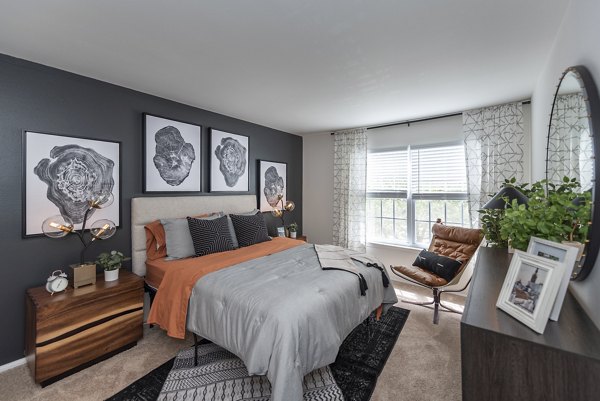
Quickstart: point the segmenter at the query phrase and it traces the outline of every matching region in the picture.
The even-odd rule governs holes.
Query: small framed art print
[[[517,250],[514,254],[504,281],[496,306],[538,333],[543,333],[564,275],[565,264],[554,260],[533,255]]]
[[[145,113],[143,117],[144,124],[143,134],[144,150],[143,173],[144,179],[143,192],[201,192],[201,126],[152,115]]]
[[[552,311],[549,318],[554,321],[558,320],[564,299],[566,294],[578,253],[578,249],[574,247],[567,245],[535,237],[531,237],[528,247],[527,253],[561,263],[565,263],[564,274],[554,304]]]
[[[210,189],[211,192],[245,192],[249,191],[249,139],[247,136],[229,133],[211,128],[211,140],[210,144],[211,154]]]
[[[282,227],[277,227],[278,238],[279,237],[285,237],[286,235],[285,231],[285,227],[281,226]]]
[[[279,205],[286,203],[287,177],[287,164],[284,163],[261,160],[259,162],[259,190],[258,194],[259,200],[259,210],[262,212],[267,212],[271,211]]]

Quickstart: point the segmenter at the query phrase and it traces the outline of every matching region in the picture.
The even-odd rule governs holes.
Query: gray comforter
[[[392,286],[384,289],[380,270],[355,262],[369,284],[366,296],[361,296],[356,276],[343,271],[325,271],[321,269],[313,245],[307,244],[298,247],[223,269],[205,276],[196,283],[190,299],[187,324],[189,330],[231,351],[243,360],[250,374],[266,375],[272,384],[272,401],[301,401],[303,397],[302,390],[302,379],[306,373],[334,362],[340,346],[346,336],[382,303],[388,306],[398,302]]]

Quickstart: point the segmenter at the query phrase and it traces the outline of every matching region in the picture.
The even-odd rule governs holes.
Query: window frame
[[[416,201],[421,200],[440,200],[444,201],[449,200],[465,201],[469,198],[467,192],[414,193],[412,193],[412,150],[464,145],[464,142],[460,140],[423,145],[411,145],[400,147],[393,147],[371,151],[367,152],[370,154],[391,152],[398,151],[407,151],[407,191],[371,192],[367,191],[366,195],[367,199],[406,199],[407,203],[407,213],[406,217],[407,227],[407,243],[397,241],[381,240],[371,240],[367,238],[367,243],[380,243],[394,246],[415,247],[422,248],[425,244],[416,242],[416,230],[417,222],[428,222],[416,219]],[[383,217],[382,207],[380,217],[376,217],[383,223],[383,219],[398,220],[404,220],[404,218],[398,219],[395,213],[395,201],[393,218]],[[464,207],[461,212],[462,224],[469,221],[469,216],[464,216]],[[429,204],[429,223],[432,224],[431,215],[431,204]],[[447,215],[446,206],[444,206],[444,213],[443,220]],[[465,171],[465,183],[468,186],[466,169]]]

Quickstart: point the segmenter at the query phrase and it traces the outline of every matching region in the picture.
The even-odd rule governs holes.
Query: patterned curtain
[[[593,146],[589,130],[589,126],[585,101],[581,93],[557,95],[552,116],[548,145],[548,180],[553,183],[560,184],[564,176],[576,178],[580,181],[582,189],[586,190],[591,188],[594,174]]]
[[[366,249],[366,182],[367,160],[367,142],[366,129],[358,128],[334,133],[334,188],[333,211],[333,244],[364,253]]]
[[[469,212],[472,227],[479,227],[479,215],[478,211],[499,189],[504,180],[516,177],[517,182],[522,182],[524,177],[524,154],[523,150],[525,142],[523,127],[523,117],[522,104],[519,102],[467,111],[463,113],[463,129],[467,170]]]

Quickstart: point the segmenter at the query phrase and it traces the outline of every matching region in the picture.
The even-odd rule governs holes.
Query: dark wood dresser
[[[511,258],[505,249],[481,248],[461,323],[462,387],[463,401],[521,400],[558,401],[588,401],[600,399],[600,333],[571,294],[567,293],[558,322],[549,321],[541,336],[495,307]]]
[[[118,281],[105,282],[103,275],[98,275],[96,284],[74,289],[69,286],[66,291],[52,295],[42,287],[28,289],[26,293],[26,330],[25,353],[31,370],[36,382],[44,386],[135,345],[143,334],[143,279],[132,273],[121,269]]]

